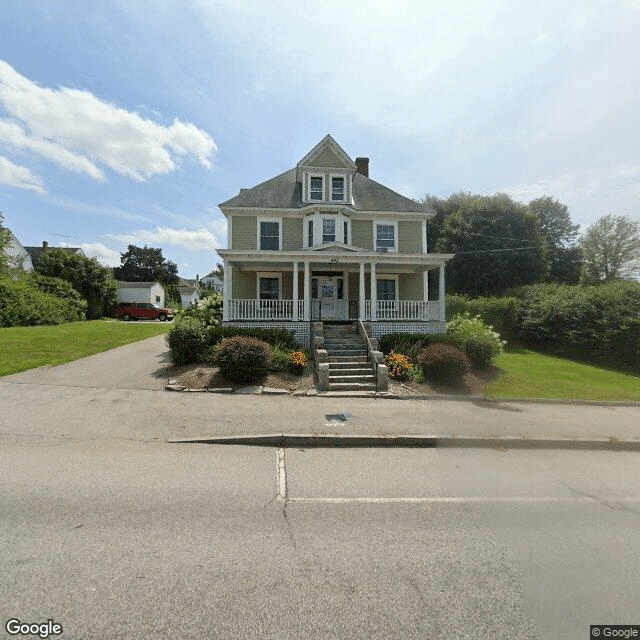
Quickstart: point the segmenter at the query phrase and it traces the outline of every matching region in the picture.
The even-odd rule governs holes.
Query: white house
[[[9,244],[5,249],[5,253],[8,257],[9,261],[9,267],[15,269],[23,269],[26,271],[32,272],[34,269],[33,263],[30,255],[26,248],[22,245],[13,233],[9,229],[5,229],[9,232]]]
[[[196,305],[199,299],[199,290],[198,277],[191,279],[180,278],[179,282],[177,286],[181,300],[181,304],[184,308]]]
[[[149,302],[164,307],[165,303],[165,292],[163,286],[158,282],[130,282],[118,281],[118,302]]]
[[[200,279],[200,284],[207,287],[219,292],[223,292],[223,282],[220,277],[212,272]]]

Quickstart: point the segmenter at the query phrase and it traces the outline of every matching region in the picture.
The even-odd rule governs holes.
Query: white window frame
[[[321,219],[322,234],[321,235],[322,240],[322,244],[328,244],[332,242],[336,242],[337,235],[338,216],[332,215],[324,215]],[[325,220],[333,222],[333,233],[334,239],[332,240],[325,241],[325,237],[324,224]]]
[[[395,301],[399,300],[399,274],[376,274],[376,298],[379,300],[377,297],[378,289],[377,291],[378,281],[383,280],[395,280]]]
[[[279,282],[278,287],[278,300],[282,299],[282,272],[256,272],[256,300],[260,300],[260,278],[277,278]]]
[[[325,201],[325,176],[323,175],[309,173],[308,178],[308,186],[307,201],[309,202],[316,203]],[[322,187],[321,194],[321,199],[316,199],[312,198],[312,191],[311,187],[312,179],[320,179]]]
[[[374,251],[378,252],[379,250],[377,244],[377,228],[379,225],[392,226],[394,227],[394,248],[387,248],[387,252],[392,253],[398,252],[398,245],[399,241],[398,234],[398,222],[394,220],[374,220],[373,229],[373,241]]]
[[[275,249],[261,249],[261,222],[267,222],[278,223],[279,227],[279,236],[278,251],[282,251],[283,241],[283,229],[282,218],[259,217],[257,220],[257,243],[256,241],[257,250],[267,252],[271,251],[275,251]]]
[[[338,242],[350,245],[352,231],[351,218],[341,213],[337,213],[316,212],[304,218],[303,231],[303,247],[307,249],[324,244],[323,239],[323,219],[335,219],[335,232],[336,242]],[[313,224],[313,236],[314,244],[309,246],[309,241],[308,226],[310,220]],[[347,242],[344,242],[343,234],[344,230],[344,222],[347,222]]]
[[[329,182],[330,196],[329,198],[330,202],[342,203],[346,203],[347,191],[347,180],[345,174],[330,174],[329,178]],[[342,199],[333,199],[333,178],[341,178],[343,181],[343,195]]]

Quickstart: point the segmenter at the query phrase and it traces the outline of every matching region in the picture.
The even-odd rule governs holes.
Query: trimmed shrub
[[[465,352],[473,368],[478,369],[486,369],[490,364],[492,356],[492,347],[490,343],[481,340],[471,339],[465,344]]]
[[[454,345],[448,344],[437,343],[429,346],[421,352],[417,359],[423,370],[426,378],[439,382],[454,383],[469,371],[469,360],[463,351]]]
[[[446,295],[446,310],[447,320],[457,315],[462,315],[467,311],[471,317],[480,316],[486,324],[492,327],[504,338],[511,339],[518,333],[518,322],[521,310],[520,300],[515,296],[471,298],[465,295],[455,294]]]
[[[235,336],[223,339],[217,347],[214,354],[214,364],[218,365],[223,376],[230,380],[240,382],[249,382],[257,379],[267,374],[272,366],[272,351],[268,343],[249,336]]]
[[[185,319],[174,325],[165,338],[166,343],[169,349],[171,358],[174,363],[180,365],[200,361],[205,357],[208,346],[208,337],[206,329],[200,322],[192,319]]]
[[[254,337],[268,343],[273,347],[279,347],[283,349],[299,349],[300,345],[296,341],[293,333],[283,328],[242,328],[230,326],[213,326],[208,329],[209,344],[214,345],[220,342],[225,338],[240,335]]]
[[[493,357],[500,355],[503,351],[505,342],[501,340],[500,336],[491,326],[487,326],[479,315],[475,317],[471,317],[467,311],[464,314],[453,317],[447,324],[447,334],[451,341],[464,350],[467,343],[471,340],[486,342],[491,345],[491,352]]]
[[[54,325],[81,320],[85,318],[84,312],[87,304],[79,304],[76,299],[69,301],[41,291],[27,275],[15,281],[9,278],[0,279],[0,327],[47,325]]]
[[[386,364],[388,368],[388,372],[389,378],[399,380],[406,380],[412,377],[412,366],[406,355],[392,352],[384,358]]]
[[[414,360],[427,346],[437,343],[450,343],[451,339],[447,336],[442,334],[400,333],[392,333],[384,336],[378,339],[378,348],[385,354],[398,353],[405,354],[410,360]]]

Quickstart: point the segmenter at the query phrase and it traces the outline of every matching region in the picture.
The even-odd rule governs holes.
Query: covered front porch
[[[223,322],[253,321],[344,321],[358,318],[368,322],[400,321],[445,323],[445,262],[451,256],[438,254],[382,254],[371,252],[361,252],[356,254],[333,247],[334,251],[279,252],[267,255],[263,252],[251,251],[245,252],[219,251],[224,259]]]

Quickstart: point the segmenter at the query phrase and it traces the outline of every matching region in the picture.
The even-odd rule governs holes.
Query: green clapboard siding
[[[312,161],[311,166],[315,167],[328,168],[344,168],[345,166],[344,162],[341,161],[331,149],[326,148]]]
[[[369,220],[352,220],[352,245],[364,249],[373,250],[373,222]]]
[[[233,299],[256,299],[257,295],[256,290],[256,273],[252,272],[238,271],[234,269],[232,272],[232,279]]]
[[[416,273],[400,274],[398,286],[399,288],[399,300],[422,300],[424,292],[423,285],[423,274],[421,270]]]
[[[399,221],[398,224],[399,248],[399,253],[423,253],[422,234],[422,224],[418,221]]]
[[[283,250],[290,251],[301,249],[302,247],[303,220],[300,218],[284,218],[282,222],[283,224]]]
[[[239,250],[256,250],[257,226],[257,217],[250,217],[232,216],[232,249]]]

